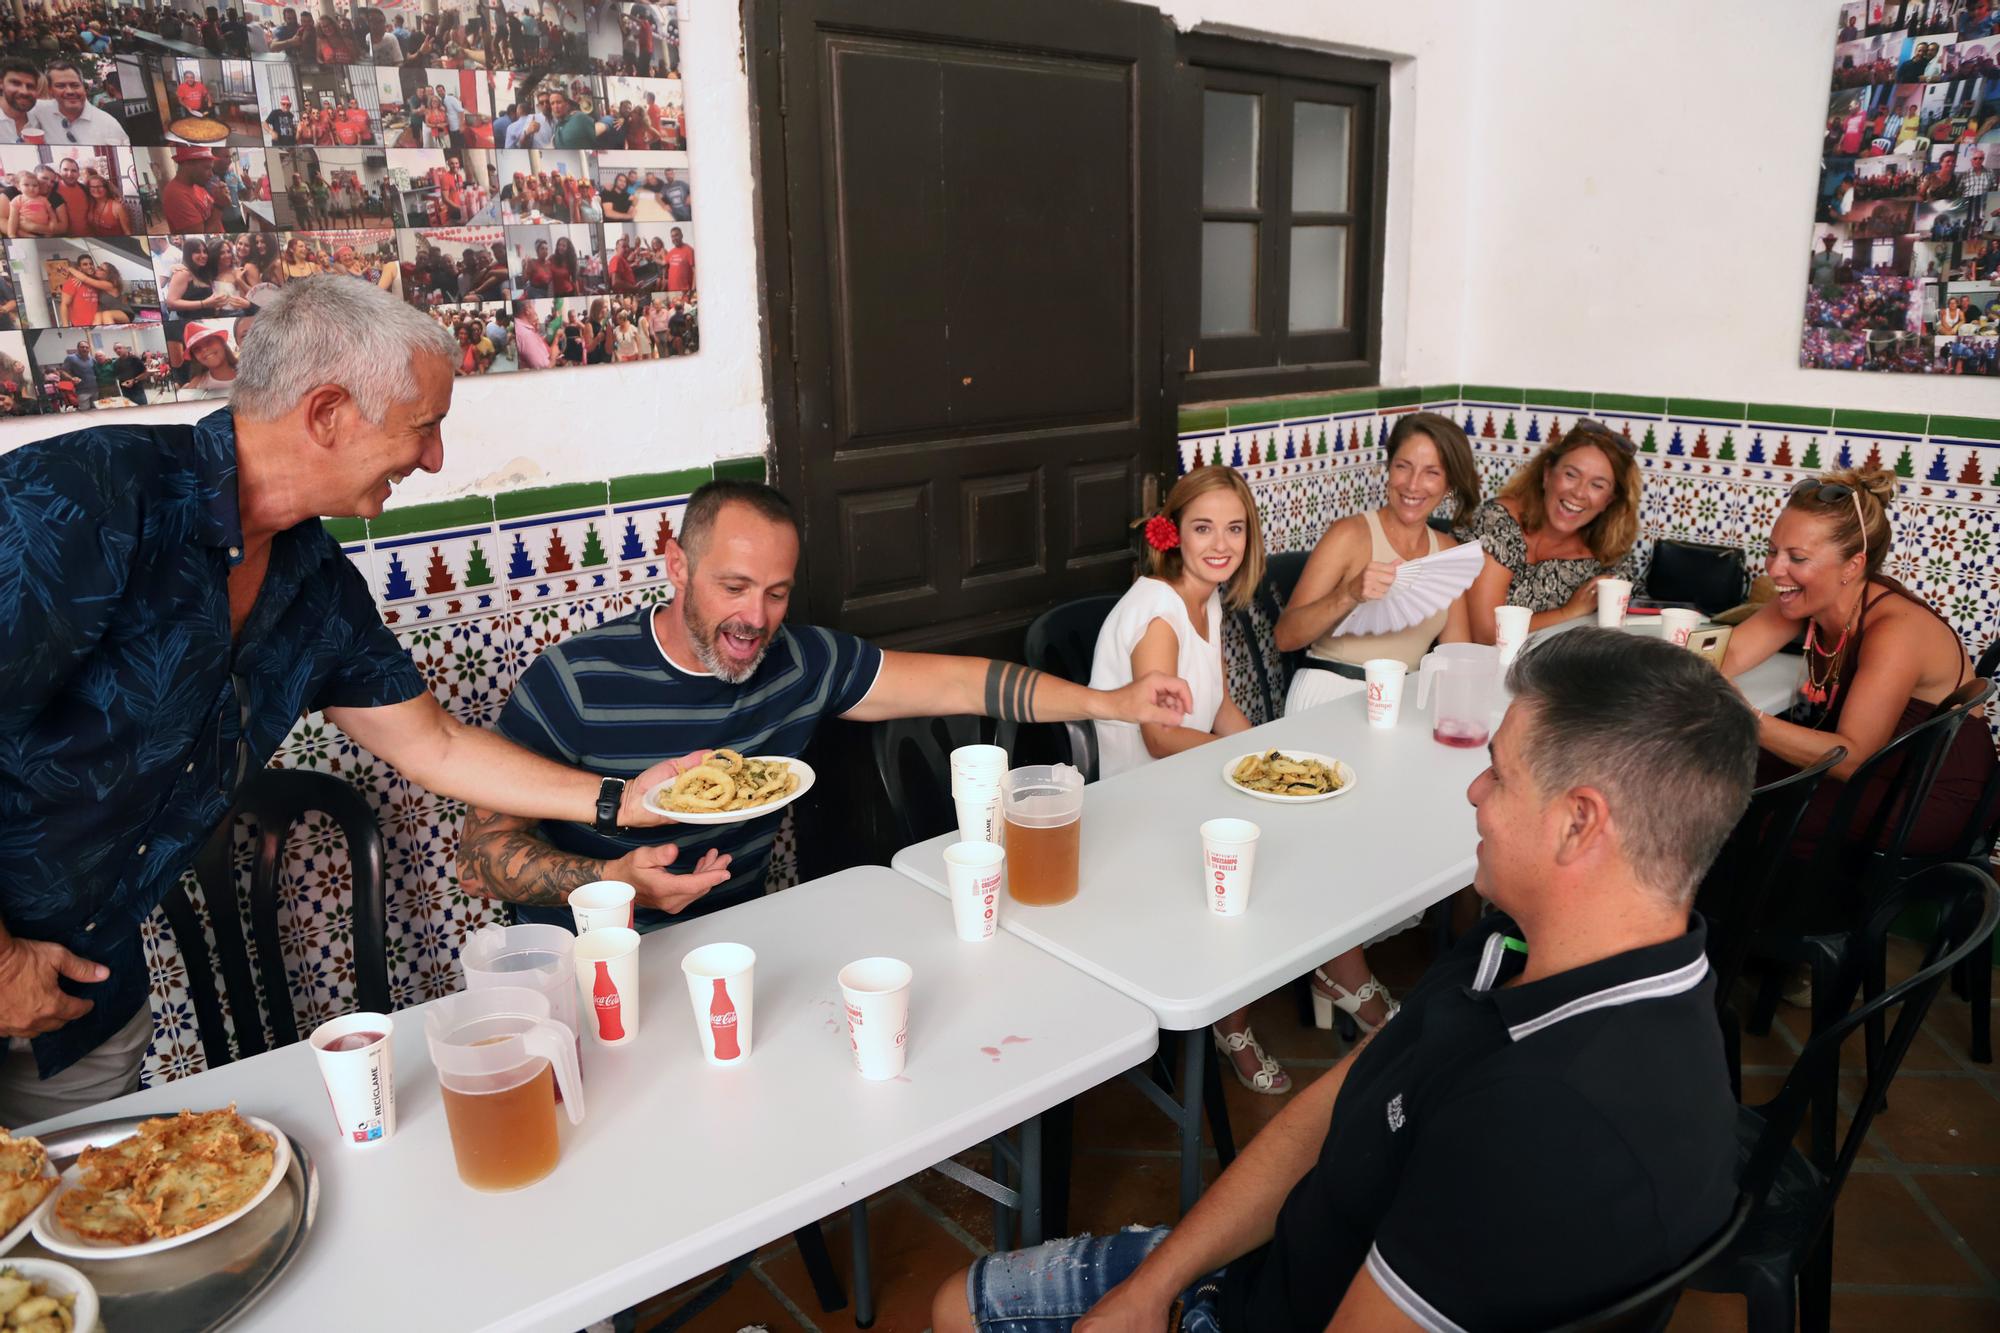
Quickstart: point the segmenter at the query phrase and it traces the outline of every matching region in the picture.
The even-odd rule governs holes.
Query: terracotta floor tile
[[[798,1322],[779,1300],[754,1274],[746,1272],[720,1299],[683,1326],[686,1333],[734,1333],[747,1326],[763,1324],[774,1333],[804,1333],[806,1326]],[[657,1326],[681,1303],[677,1301],[654,1315],[649,1309],[636,1326],[641,1333]],[[817,1303],[810,1303],[801,1308],[817,1312]]]
[[[1870,1138],[1900,1162],[1978,1165],[2000,1165],[2000,1098],[1974,1078],[1899,1079],[1890,1089],[1888,1111],[1875,1119]]]
[[[1837,1203],[1835,1221],[1835,1270],[1839,1282],[1858,1284],[1908,1284],[1942,1286],[1978,1283],[1979,1276],[1952,1247],[1926,1215],[1900,1179],[1888,1175],[1850,1174]]]
[[[1074,1234],[1106,1234],[1128,1225],[1170,1225],[1178,1219],[1179,1163],[1176,1158],[1119,1156],[1101,1153],[1080,1155],[1073,1168],[1069,1229]],[[1205,1166],[1204,1179],[1212,1181],[1217,1171],[1211,1159]]]
[[[1926,1029],[1956,1057],[1969,1062],[1971,1050],[1971,1007],[1968,1002],[1957,998],[1948,988],[1940,992],[1926,1020]],[[1994,1020],[1989,1025],[1989,1034],[2000,1034],[2000,1005],[1988,1002]],[[2000,1065],[1990,1064],[1976,1067],[1991,1071],[2000,1069]],[[2000,996],[2000,978],[1996,978],[1994,994]],[[2000,1041],[2000,1036],[1989,1036],[1989,1041]]]
[[[1142,1092],[1121,1075],[1081,1094],[1075,1101],[1073,1140],[1079,1151],[1091,1148],[1144,1148],[1167,1149],[1177,1146],[1176,1131],[1172,1123]]]
[[[1747,1316],[1744,1298],[1734,1294],[1687,1291],[1683,1293],[1666,1333],[1743,1333]]]
[[[1835,1292],[1832,1305],[1831,1328],[1838,1333],[1882,1333],[1886,1330],[1900,1330],[1904,1333],[1988,1333],[2000,1325],[2000,1299],[1963,1298],[1910,1295],[1855,1294]]]
[[[931,1300],[941,1280],[976,1256],[898,1189],[875,1196],[870,1205],[871,1258],[877,1329],[919,1332],[929,1326]],[[802,1261],[795,1250],[758,1261],[766,1274],[826,1333],[855,1331],[853,1293],[845,1310],[828,1315],[820,1311]],[[850,1268],[849,1230],[845,1213],[822,1223],[835,1267],[846,1285]]]
[[[2000,1172],[1975,1176],[1924,1175],[1917,1180],[1921,1189],[1990,1271],[2000,1272]]]
[[[924,1200],[974,1237],[984,1247],[991,1248],[994,1241],[994,1204],[992,1200],[955,1180],[934,1170],[926,1170],[907,1182]],[[990,1154],[983,1149],[958,1155],[957,1160],[984,1175],[990,1170]]]

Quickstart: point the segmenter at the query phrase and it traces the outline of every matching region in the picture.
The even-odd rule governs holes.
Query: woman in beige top
[[[1281,652],[1306,651],[1286,699],[1286,714],[1353,692],[1342,678],[1362,679],[1361,663],[1377,658],[1394,658],[1414,669],[1434,642],[1466,642],[1472,637],[1464,596],[1415,626],[1395,633],[1339,635],[1334,630],[1358,605],[1385,596],[1400,564],[1457,545],[1455,539],[1429,529],[1431,515],[1449,494],[1461,516],[1479,505],[1479,484],[1470,446],[1461,428],[1442,415],[1419,411],[1400,418],[1387,439],[1386,502],[1380,509],[1336,520],[1317,543],[1276,626],[1275,643]],[[1312,982],[1316,1023],[1330,1028],[1335,1006],[1349,1013],[1365,1031],[1374,1031],[1394,1010],[1393,998],[1372,974],[1361,947],[1352,948],[1315,971]]]

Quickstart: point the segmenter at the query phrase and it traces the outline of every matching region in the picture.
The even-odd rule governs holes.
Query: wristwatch
[[[606,776],[601,782],[595,808],[594,830],[600,834],[611,835],[619,831],[618,817],[626,784],[624,779]]]

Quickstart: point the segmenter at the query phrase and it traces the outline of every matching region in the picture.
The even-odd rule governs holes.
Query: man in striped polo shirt
[[[1013,664],[977,658],[885,651],[839,630],[783,624],[799,554],[799,531],[789,505],[777,491],[761,484],[717,480],[696,490],[684,511],[680,541],[667,555],[675,597],[666,607],[642,608],[549,648],[522,674],[499,718],[498,731],[525,748],[605,774],[635,778],[664,757],[722,747],[748,754],[800,755],[826,717],[869,722],[901,717],[981,714],[1024,722],[1093,719],[1176,725],[1191,708],[1188,686],[1178,678],[1154,672],[1117,691],[1097,691]],[[671,825],[657,831],[521,818],[474,807],[460,836],[460,874],[465,890],[508,901],[521,919],[569,924],[566,893],[584,882],[612,878],[635,886],[642,930],[760,896],[778,819],[709,826]]]

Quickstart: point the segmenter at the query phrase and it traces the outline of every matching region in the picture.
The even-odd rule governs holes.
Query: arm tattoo
[[[986,715],[1000,720],[1031,723],[1039,721],[1035,706],[1035,695],[1043,677],[1042,673],[1021,665],[993,660],[989,665],[984,688],[984,710]]]
[[[578,886],[604,877],[605,860],[562,852],[525,829],[517,827],[513,817],[469,808],[460,836],[459,868],[462,887],[466,892],[529,906],[565,906],[568,893]]]

